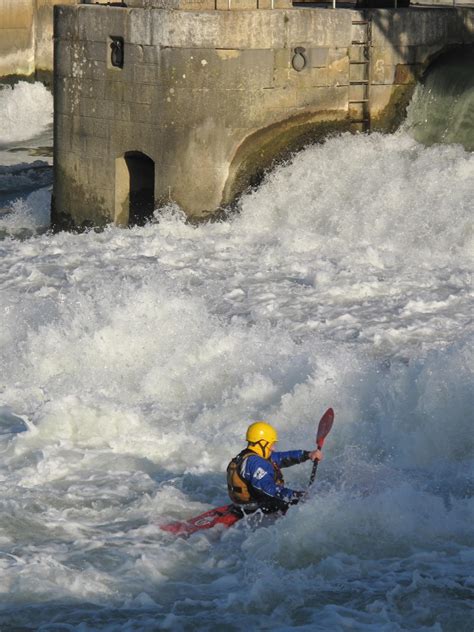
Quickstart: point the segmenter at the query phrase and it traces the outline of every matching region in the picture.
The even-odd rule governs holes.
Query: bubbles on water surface
[[[472,504],[470,421],[472,408],[472,352],[469,321],[473,155],[458,146],[422,147],[402,132],[394,136],[344,136],[305,150],[286,166],[276,169],[259,189],[243,198],[239,214],[224,223],[195,226],[185,224],[178,213],[162,212],[157,223],[125,231],[111,227],[100,233],[41,235],[22,241],[7,239],[0,243],[2,315],[0,475],[4,510],[0,519],[1,625],[67,626],[79,630],[229,629],[394,630],[467,630],[472,555],[469,529]],[[227,532],[212,531],[179,541],[158,529],[158,523],[189,517],[226,502],[224,470],[228,460],[242,448],[247,422],[264,417],[279,427],[281,449],[312,447],[316,422],[329,404],[336,409],[336,424],[327,442],[316,485],[305,504],[292,509],[283,519],[257,527],[242,522]],[[309,464],[286,470],[288,483],[298,489],[308,485]],[[19,205],[12,217],[23,215]]]
[[[13,86],[5,85],[0,87],[0,110],[2,114],[0,121],[0,148],[9,144],[23,142],[32,139],[51,127],[53,108],[53,95],[40,83],[31,84],[23,81]]]

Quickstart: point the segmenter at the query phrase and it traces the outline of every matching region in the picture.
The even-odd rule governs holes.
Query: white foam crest
[[[0,90],[0,111],[2,115],[0,119],[0,146],[25,141],[31,139],[45,131],[52,124],[53,110],[53,95],[40,83],[29,83],[21,81],[14,86],[3,86]]]
[[[469,517],[474,509],[474,499],[453,499],[448,505],[441,496],[416,488],[410,480],[400,481],[396,479],[389,482],[385,481],[385,488],[362,496],[352,492],[335,491],[317,495],[287,514],[282,521],[255,531],[244,542],[244,551],[249,557],[264,560],[272,560],[285,568],[295,568],[316,563],[341,551],[348,555],[366,556],[371,559],[386,558],[409,555],[412,551],[421,549],[426,542],[430,542],[432,549],[442,551],[447,540],[454,547],[469,547],[470,541]],[[352,475],[357,479],[358,471],[353,469]]]
[[[50,218],[51,192],[49,188],[45,188],[34,191],[26,196],[26,198],[18,198],[8,206],[0,216],[0,237],[6,236],[23,237],[34,235],[40,231],[49,228]]]
[[[241,216],[235,223],[242,236],[271,245],[277,243],[292,252],[316,251],[329,257],[342,257],[354,263],[367,263],[368,253],[377,253],[377,264],[399,264],[405,259],[413,266],[413,258],[422,262],[424,257],[447,259],[455,253],[470,255],[472,244],[470,217],[472,206],[472,180],[474,176],[474,155],[457,146],[437,146],[426,148],[412,140],[406,133],[389,136],[375,134],[364,136],[344,135],[310,147],[296,155],[289,165],[277,168],[256,191],[243,199]]]

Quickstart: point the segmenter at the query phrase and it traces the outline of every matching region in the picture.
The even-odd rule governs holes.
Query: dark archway
[[[448,50],[442,51],[431,61],[422,78],[409,108],[407,124],[416,140],[427,145],[442,143],[461,144],[469,151],[474,151],[474,45],[454,46]]]
[[[125,153],[123,157],[116,160],[115,210],[115,223],[124,226],[143,225],[152,217],[154,209],[155,171],[155,164],[153,160],[141,152],[132,151]]]

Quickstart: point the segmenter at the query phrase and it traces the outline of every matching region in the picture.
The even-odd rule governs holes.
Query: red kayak
[[[211,510],[197,516],[186,521],[181,521],[159,526],[163,530],[178,535],[188,536],[200,530],[209,529],[220,524],[227,528],[234,524],[244,516],[241,510],[233,505],[229,504]]]
[[[240,508],[232,504],[228,504],[208,511],[186,521],[178,521],[164,525],[160,525],[160,529],[178,536],[188,536],[199,531],[212,528],[218,525],[222,525],[226,528],[230,527],[243,518],[244,514]],[[330,407],[324,414],[318,425],[316,440],[316,445],[321,450],[325,439],[332,427],[334,419],[334,411]],[[315,460],[310,480],[310,486],[314,481],[318,463]]]

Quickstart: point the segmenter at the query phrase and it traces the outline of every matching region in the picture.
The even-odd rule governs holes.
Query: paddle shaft
[[[318,450],[322,450],[323,445],[326,437],[329,433],[332,427],[334,419],[334,412],[332,408],[329,408],[324,414],[321,419],[319,423],[318,428],[316,439],[316,445]],[[317,472],[319,461],[314,459],[308,487],[312,486],[315,480]]]
[[[315,460],[313,463],[312,469],[311,473],[308,487],[311,487],[315,480],[317,472],[319,461]],[[322,448],[319,446],[316,447],[320,450]]]

